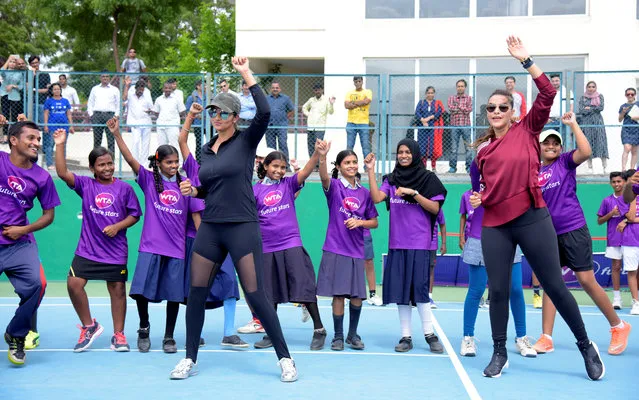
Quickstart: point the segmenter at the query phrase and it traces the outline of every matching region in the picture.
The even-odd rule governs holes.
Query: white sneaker
[[[526,336],[515,339],[516,347],[520,354],[524,357],[528,357],[532,358],[537,356],[537,353],[530,342],[529,338]]]
[[[311,316],[306,306],[305,305],[301,305],[302,310],[302,314],[301,321],[304,323],[308,321],[311,317]]]
[[[261,324],[256,321],[258,320],[253,319],[250,321],[245,325],[237,329],[237,332],[242,334],[263,333],[265,333],[265,331]]]
[[[283,358],[278,361],[278,365],[280,366],[282,371],[281,376],[281,382],[293,382],[297,380],[298,376],[294,360],[290,358]]]
[[[375,294],[367,300],[370,305],[377,306],[382,306],[383,304],[383,302],[381,298],[376,294]]]
[[[476,346],[474,337],[469,336],[465,336],[462,341],[461,344],[460,356],[472,357],[476,356]]]
[[[430,298],[431,309],[437,309],[438,307],[437,303],[435,302],[433,298]]]
[[[632,315],[639,315],[639,301],[633,299],[632,303],[632,307],[630,313]]]
[[[613,302],[612,303],[614,309],[617,310],[621,310],[622,308],[622,299],[620,298],[614,298]]]
[[[186,358],[181,360],[171,372],[170,375],[170,379],[175,380],[181,380],[198,374],[197,364],[193,362],[190,358]]]

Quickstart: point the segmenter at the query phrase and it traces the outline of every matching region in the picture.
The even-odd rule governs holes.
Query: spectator
[[[238,124],[240,127],[245,128],[249,126],[255,116],[256,112],[256,106],[247,84],[243,80],[242,85],[242,93],[238,96],[240,100],[241,105],[240,118]]]
[[[419,121],[418,130],[418,142],[422,156],[421,161],[426,168],[428,158],[431,157],[431,164],[433,172],[436,172],[436,161],[438,157],[435,152],[436,151],[435,138],[435,128],[436,122],[439,122],[441,127],[441,120],[444,109],[443,105],[440,100],[435,100],[435,88],[432,86],[427,86],[425,93],[425,98],[418,102],[415,111],[415,118]]]
[[[165,83],[169,83],[172,90],[175,95],[175,96],[184,106],[184,95],[183,91],[177,88],[177,80],[174,78],[169,78]]]
[[[53,132],[59,129],[65,129],[68,138],[69,132],[74,133],[74,129],[72,125],[71,104],[66,98],[62,97],[62,89],[60,83],[53,83],[50,88],[52,95],[45,100],[43,116],[44,121],[43,130],[43,149],[48,170],[55,170],[55,166],[53,158],[53,151],[54,145]],[[66,151],[66,145],[67,141],[65,141],[65,153]]]
[[[30,69],[26,62],[23,58],[18,57],[16,63],[16,69],[21,70],[26,70]]]
[[[592,158],[601,158],[604,175],[606,171],[608,152],[607,140],[604,121],[601,113],[604,108],[604,97],[597,92],[597,84],[593,81],[586,83],[586,91],[579,101],[578,110],[580,117],[580,124],[585,135],[592,148],[592,156],[588,160],[588,172],[592,174]]]
[[[561,80],[558,74],[549,75],[551,83],[557,92],[554,99],[546,129],[552,129],[559,130],[561,118],[563,113],[570,111],[566,109],[566,104],[564,101],[564,106],[562,110],[562,94],[566,97],[566,89],[561,87]]]
[[[0,86],[0,96],[2,114],[11,122],[16,122],[18,114],[23,113],[22,93],[25,86],[25,72],[17,69],[17,61],[19,57],[16,55],[10,55],[9,57],[1,68],[0,75],[2,79],[2,86]]]
[[[219,83],[219,88],[222,93],[228,93],[238,96],[238,94],[229,88],[229,84],[225,79],[221,79]]]
[[[122,63],[121,68],[121,72],[129,74],[134,74],[130,76],[132,84],[135,85],[139,79],[139,73],[145,73],[147,70],[146,66],[142,60],[137,58],[135,49],[132,48],[128,50],[127,57]]]
[[[62,97],[68,100],[71,105],[74,109],[78,109],[81,104],[76,89],[68,85],[67,77],[64,73],[59,76],[59,83],[62,89]]]
[[[287,141],[288,120],[293,116],[294,106],[289,96],[282,94],[279,82],[272,82],[271,87],[271,93],[267,98],[271,110],[269,126],[266,132],[266,141],[268,147],[278,149],[286,155],[287,160],[289,160]],[[279,146],[279,148],[276,147],[276,139]]]
[[[130,127],[133,138],[133,145],[131,149],[133,156],[139,163],[144,164],[148,161],[151,133],[153,122],[149,113],[154,106],[150,91],[146,86],[145,80],[139,79],[132,88],[131,85],[132,79],[127,76],[123,95],[123,99],[127,112],[126,124]]]
[[[309,158],[311,157],[315,150],[316,139],[324,140],[327,115],[334,113],[334,107],[335,97],[328,98],[324,96],[323,88],[323,84],[314,84],[313,91],[315,96],[310,98],[302,107],[302,112],[307,118],[307,143]],[[314,168],[318,171],[318,167]]]
[[[115,144],[113,134],[107,129],[106,122],[110,119],[120,115],[120,93],[119,89],[110,84],[110,76],[103,71],[100,77],[101,84],[92,87],[87,104],[87,111],[93,125],[94,148],[100,147],[102,142],[103,133],[106,134],[109,152],[115,153]]]
[[[203,129],[202,119],[199,113],[197,118],[193,119],[192,124],[194,134],[196,141],[196,158],[199,163],[201,159],[202,138],[203,134],[202,127]],[[195,103],[202,105],[204,105],[203,99],[202,84],[202,80],[197,80],[195,83],[195,89],[187,99],[185,107],[186,110],[190,110],[192,104]]]
[[[368,89],[363,88],[363,76],[356,76],[352,79],[356,90],[349,91],[346,96],[344,105],[348,112],[346,131],[347,135],[347,149],[353,151],[358,133],[363,154],[365,158],[371,151],[371,144],[369,132],[369,110],[372,99],[372,91]]]
[[[526,100],[524,94],[515,90],[516,80],[514,76],[507,76],[504,81],[507,90],[513,97],[514,104],[513,105],[514,114],[513,115],[515,121],[519,121],[525,116],[527,112]]]
[[[457,159],[459,147],[459,140],[461,136],[465,151],[465,167],[466,173],[468,173],[472,162],[471,141],[471,132],[470,128],[471,124],[470,115],[472,111],[472,100],[471,96],[465,94],[467,87],[467,83],[465,79],[461,79],[456,82],[456,95],[449,96],[447,104],[450,116],[451,135],[453,149],[450,156],[449,165],[449,173],[456,173],[457,169]]]
[[[636,165],[638,160],[639,140],[639,117],[629,117],[628,112],[635,106],[639,106],[636,97],[636,90],[633,88],[629,88],[625,90],[626,102],[620,106],[619,113],[619,122],[622,122],[621,138],[623,146],[622,161],[622,171],[626,171],[626,167],[628,159],[628,154],[631,153],[631,159],[630,168],[634,168]]]
[[[29,64],[33,70],[37,83],[33,93],[36,95],[36,101],[34,101],[34,115],[37,114],[38,123],[42,124],[44,120],[43,118],[44,112],[44,103],[46,100],[51,82],[49,74],[47,73],[38,74],[40,66],[40,57],[35,55],[31,55],[28,60]]]
[[[177,96],[175,92],[172,88],[172,84],[167,81],[163,87],[164,95],[157,98],[154,107],[150,112],[158,116],[156,123],[157,123],[158,145],[169,144],[173,146],[177,149],[179,148],[178,140],[180,125],[180,119],[186,115],[186,109],[184,104]]]

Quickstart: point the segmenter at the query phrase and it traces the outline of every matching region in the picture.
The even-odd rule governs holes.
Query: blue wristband
[[[526,69],[530,68],[533,64],[534,66],[534,61],[529,57],[522,61],[521,63],[523,68]]]

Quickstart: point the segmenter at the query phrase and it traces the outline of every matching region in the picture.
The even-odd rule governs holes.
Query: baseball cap
[[[220,108],[222,111],[239,115],[241,109],[241,105],[240,101],[238,97],[230,93],[219,93],[213,100],[210,105],[205,108],[208,109],[215,107]]]
[[[549,136],[555,136],[558,138],[560,145],[563,145],[561,134],[557,131],[553,129],[542,131],[539,138],[539,142],[541,143],[545,141]]]

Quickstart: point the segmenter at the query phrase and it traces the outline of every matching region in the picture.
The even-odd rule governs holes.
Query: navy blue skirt
[[[417,303],[430,303],[429,292],[430,262],[430,254],[429,250],[405,250],[389,249],[387,260],[383,273],[383,300],[384,304],[413,305]]]
[[[268,253],[264,253],[264,288],[268,298],[274,303],[279,304],[291,302],[302,303],[313,303],[317,301],[316,295],[315,274],[313,265],[309,255],[303,247],[299,246],[280,251]]]
[[[223,263],[214,280],[206,301],[206,309],[214,309],[223,306],[223,301],[232,298],[240,299],[238,284],[233,263],[229,254]],[[193,246],[195,239],[190,237],[186,237],[186,252],[185,257],[186,267],[185,291],[188,299],[188,294],[190,286],[190,268]]]
[[[131,285],[129,296],[134,299],[141,298],[145,298],[151,302],[160,302],[165,300],[176,302],[184,302],[188,294],[185,290],[186,271],[184,260],[143,252],[139,252],[138,258],[135,271]]]
[[[364,260],[356,258],[340,255],[327,251],[323,251],[317,282],[317,295],[321,296],[330,297],[338,296],[339,297],[366,299],[365,272]]]

